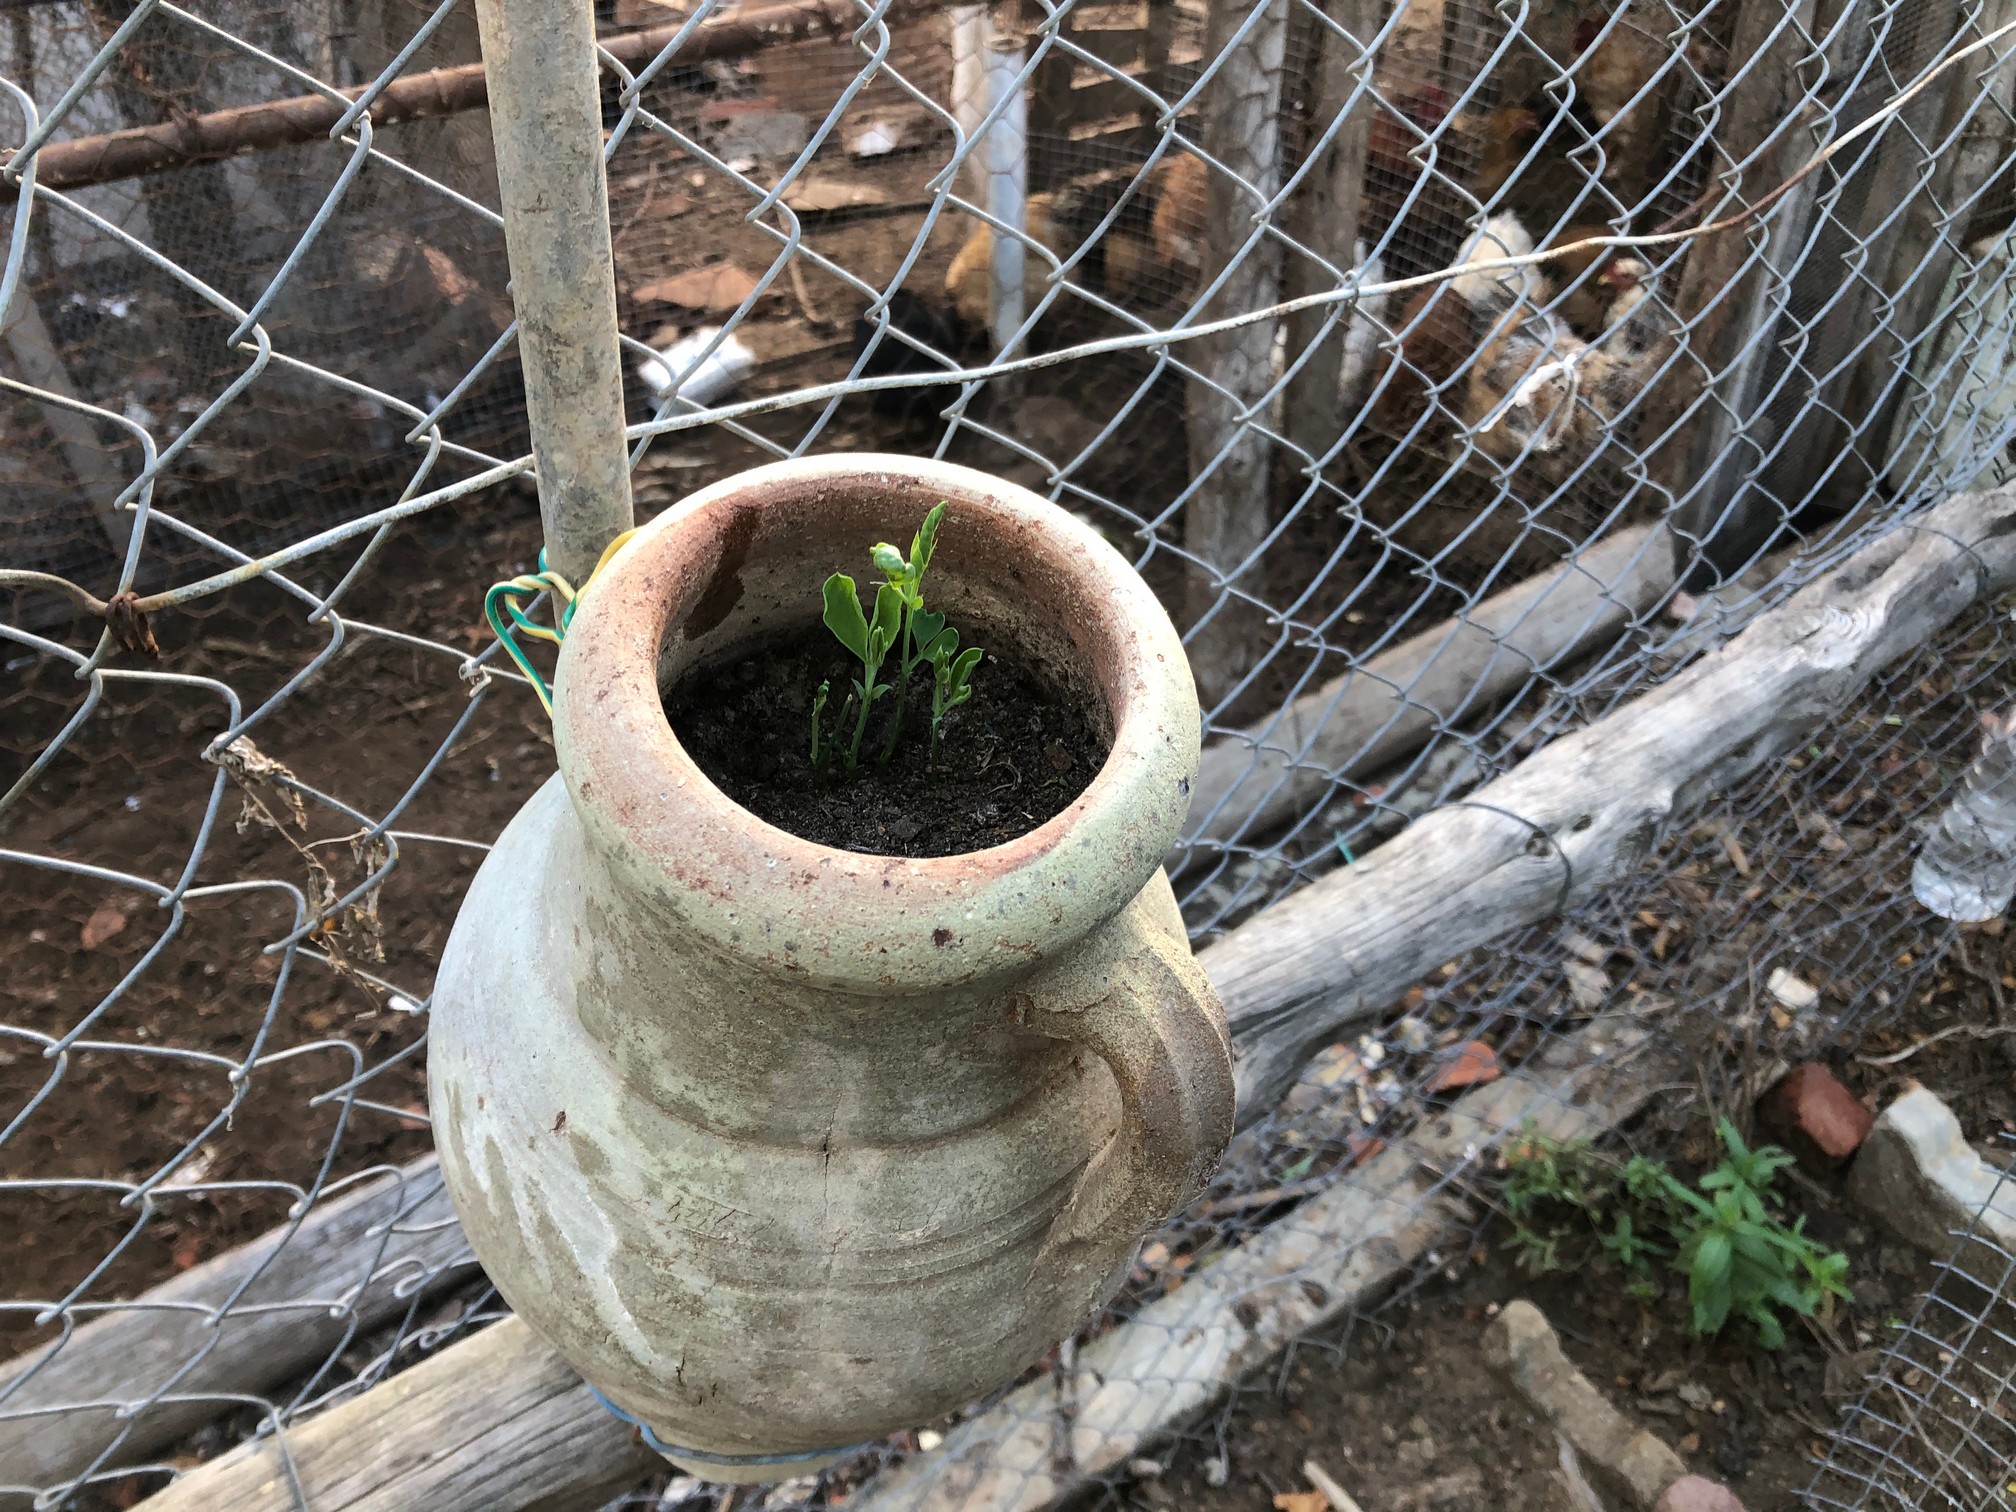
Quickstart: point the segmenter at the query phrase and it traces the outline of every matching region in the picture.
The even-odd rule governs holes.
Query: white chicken
[[[1599,338],[1585,342],[1546,303],[1549,287],[1535,266],[1467,271],[1453,279],[1453,291],[1469,312],[1478,348],[1455,394],[1460,420],[1479,449],[1505,464],[1551,458],[1574,466],[1601,446],[1605,434],[1656,365],[1669,330],[1649,267],[1636,257],[1619,257],[1606,266],[1596,281],[1608,297]],[[1531,255],[1534,240],[1514,214],[1491,216],[1464,246],[1463,266]]]

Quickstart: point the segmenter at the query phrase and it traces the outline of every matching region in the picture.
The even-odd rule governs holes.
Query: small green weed
[[[1716,1127],[1724,1158],[1692,1187],[1676,1178],[1665,1164],[1639,1155],[1624,1160],[1599,1152],[1587,1140],[1559,1141],[1529,1131],[1507,1149],[1502,1202],[1514,1228],[1509,1246],[1530,1274],[1569,1269],[1602,1253],[1623,1269],[1635,1296],[1656,1296],[1658,1266],[1665,1262],[1687,1279],[1692,1331],[1699,1336],[1718,1335],[1733,1319],[1749,1324],[1762,1346],[1775,1350],[1785,1342],[1780,1310],[1803,1316],[1828,1314],[1836,1299],[1848,1299],[1847,1257],[1805,1236],[1803,1216],[1789,1225],[1776,1213],[1784,1201],[1771,1185],[1792,1157],[1773,1145],[1749,1148],[1727,1118]]]
[[[854,713],[854,728],[841,756],[847,773],[856,770],[870,712],[876,701],[893,690],[897,701],[877,766],[885,770],[901,736],[912,673],[928,664],[934,672],[930,754],[935,761],[945,714],[971,697],[970,676],[984,655],[979,647],[958,651],[959,636],[943,615],[924,609],[923,582],[947,506],[942,500],[927,513],[906,555],[888,542],[875,543],[869,555],[884,579],[877,587],[872,616],[863,612],[854,578],[835,571],[823,585],[823,623],[862,664],[862,674],[843,703],[835,723],[844,728],[850,708]],[[823,737],[821,723],[830,688],[823,683],[814,697],[811,754],[814,769],[823,772],[839,739]],[[892,651],[897,659],[894,683],[882,683],[878,678]]]

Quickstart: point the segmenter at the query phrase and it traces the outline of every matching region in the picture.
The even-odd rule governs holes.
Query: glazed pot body
[[[1178,833],[1197,756],[1198,716],[1186,662],[1165,614],[1118,555],[1059,509],[980,473],[908,458],[833,457],[764,467],[694,496],[647,525],[607,567],[574,616],[554,684],[558,773],[513,820],[477,875],[445,951],[432,1009],[429,1086],[444,1176],[477,1255],[513,1307],[609,1399],[712,1478],[777,1478],[804,1466],[749,1463],[834,1450],[933,1418],[997,1386],[1059,1342],[1120,1282],[1141,1235],[1195,1193],[1230,1135],[1233,1085],[1221,1010],[1190,952],[1160,858]],[[774,829],[731,802],[694,767],[665,722],[659,689],[766,633],[815,618],[818,583],[883,539],[903,542],[939,499],[949,507],[925,593],[979,644],[1011,649],[1110,725],[1114,751],[1085,793],[1054,819],[1003,847],[920,861],[827,849]]]

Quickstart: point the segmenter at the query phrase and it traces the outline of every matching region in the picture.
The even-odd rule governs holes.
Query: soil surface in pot
[[[876,701],[855,774],[843,775],[841,756],[854,725],[851,709],[843,727],[838,713],[860,664],[819,624],[764,640],[739,659],[694,671],[668,693],[664,706],[673,731],[704,773],[733,800],[770,824],[817,843],[842,849],[919,858],[948,856],[998,845],[1030,831],[1067,807],[1093,779],[1109,750],[1081,704],[1029,668],[989,651],[972,676],[972,698],[946,716],[936,763],[930,757],[930,667],[913,674],[900,738],[885,771],[875,765],[894,718],[895,692]],[[832,684],[824,720],[828,735],[839,746],[824,777],[813,771],[810,756],[811,708],[820,682]]]

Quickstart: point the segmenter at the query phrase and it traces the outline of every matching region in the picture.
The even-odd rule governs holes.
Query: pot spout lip
[[[1120,553],[1068,512],[1026,489],[961,465],[896,455],[841,453],[768,464],[723,480],[682,500],[642,527],[605,567],[571,621],[555,675],[554,730],[559,765],[589,845],[627,886],[717,948],[762,970],[841,990],[898,995],[1024,972],[1055,957],[1122,909],[1154,875],[1180,832],[1198,766],[1201,716],[1181,639],[1158,600]],[[659,658],[668,638],[721,622],[740,593],[740,566],[803,519],[837,508],[890,511],[892,525],[946,501],[946,532],[983,571],[1012,571],[1016,592],[1045,602],[1101,690],[1113,723],[1113,746],[1095,778],[1065,810],[1022,836],[987,849],[934,859],[876,855],[825,847],[764,822],[715,787],[677,740],[661,707]]]

